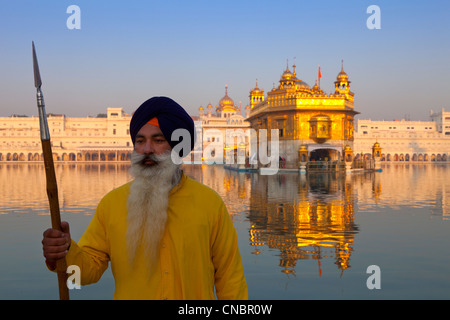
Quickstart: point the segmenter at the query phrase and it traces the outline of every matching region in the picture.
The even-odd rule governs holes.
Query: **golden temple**
[[[250,91],[250,115],[246,120],[250,122],[252,128],[256,130],[265,129],[279,129],[280,156],[285,159],[286,168],[298,168],[300,146],[307,147],[309,160],[343,160],[343,151],[346,146],[352,147],[354,138],[353,131],[355,115],[359,114],[354,108],[354,94],[350,89],[350,83],[348,75],[344,71],[342,62],[341,70],[337,75],[334,92],[327,94],[316,84],[312,87],[297,77],[294,63],[292,73],[288,65],[282,74],[278,86],[267,93],[267,98],[257,84],[255,88]],[[319,70],[319,84],[320,82],[320,68]]]

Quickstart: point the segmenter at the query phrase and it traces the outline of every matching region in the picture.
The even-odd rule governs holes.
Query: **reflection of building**
[[[442,189],[441,197],[442,207],[442,216],[444,220],[450,220],[450,186],[448,185],[444,185]]]
[[[210,102],[205,110],[202,106],[199,109],[199,120],[201,125],[202,135],[202,143],[203,157],[206,162],[213,162],[220,163],[225,160],[227,156],[235,156],[233,150],[243,149],[244,155],[248,155],[249,135],[249,131],[250,125],[241,114],[241,107],[236,105],[232,99],[228,95],[228,88],[226,85],[225,92],[225,96],[221,99],[216,107],[215,114],[213,112],[213,107]],[[250,109],[247,105],[244,112],[247,118]]]
[[[66,117],[62,115],[48,115],[48,122],[54,156],[54,160],[69,161],[128,161],[132,150],[132,144],[129,133],[129,125],[131,116],[123,112],[122,108],[107,108],[107,114],[96,117],[76,118]],[[39,128],[39,117],[0,117],[0,161],[39,161],[43,159]]]
[[[253,129],[279,129],[279,148],[280,156],[286,158],[286,168],[298,168],[299,158],[298,152],[301,145],[306,143],[309,153],[309,157],[313,160],[340,160],[343,148],[347,145],[352,146],[353,142],[353,128],[354,116],[359,113],[354,110],[354,93],[350,91],[350,83],[348,75],[344,72],[343,67],[337,76],[335,83],[335,91],[329,94],[325,93],[317,84],[312,87],[297,77],[294,64],[292,73],[288,66],[280,78],[278,87],[266,93],[268,98],[264,98],[264,92],[257,87],[250,92],[250,100],[251,108],[248,120]]]
[[[355,132],[354,151],[357,155],[362,154],[371,154],[371,150],[372,146],[375,141],[379,142],[383,150],[381,157],[381,161],[398,161],[443,162],[450,161],[450,113],[443,110],[438,113],[431,112],[431,117],[432,121],[407,121],[409,120],[386,121],[358,120],[357,127]]]
[[[352,194],[352,184],[346,182],[343,177],[335,174],[322,173],[297,176],[287,175],[267,176],[257,176],[253,182],[249,206],[259,208],[249,212],[251,245],[255,247],[254,253],[259,253],[262,245],[280,250],[280,266],[284,268],[283,272],[292,273],[298,260],[307,259],[318,260],[319,265],[321,259],[332,257],[339,269],[344,270],[350,267],[349,263],[355,234],[359,231],[354,222],[354,206]],[[264,202],[263,208],[259,205]]]
[[[433,216],[440,216],[445,220],[449,219],[450,215],[450,179],[449,175],[450,169],[447,165],[426,165],[418,163],[391,163],[384,166],[382,175],[372,173],[368,173],[352,176],[352,180],[353,184],[359,186],[354,191],[354,196],[360,211],[367,212],[377,212],[383,207],[387,207],[396,209],[401,207],[424,208],[428,208],[424,212],[432,211]]]
[[[59,202],[61,213],[82,211],[88,209],[89,214],[93,214],[101,198],[109,191],[127,182],[132,178],[129,174],[129,164],[97,163],[70,163],[64,164],[55,164],[55,173],[57,178]],[[46,182],[45,171],[42,163],[1,163],[0,168],[0,188],[2,192],[2,202],[0,206],[0,215],[7,209],[14,208],[19,212],[33,212],[41,214],[49,214],[45,180]]]
[[[186,175],[192,177],[202,183],[210,187],[219,194],[227,205],[227,208],[230,215],[234,216],[240,214],[243,210],[249,206],[251,183],[250,184],[251,175],[232,171],[224,170],[222,166],[194,165],[184,165],[182,168]]]

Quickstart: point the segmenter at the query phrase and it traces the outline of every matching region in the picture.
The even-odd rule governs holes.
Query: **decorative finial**
[[[343,69],[343,58],[341,61],[341,71],[345,71]]]
[[[225,95],[227,95],[227,89],[228,87],[226,83],[225,88]]]

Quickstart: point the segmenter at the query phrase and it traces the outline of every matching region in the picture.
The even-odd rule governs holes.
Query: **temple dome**
[[[228,95],[227,90],[227,85],[225,88],[225,95],[219,102],[219,109],[223,111],[235,111],[234,102]]]
[[[286,70],[282,75],[281,79],[284,80],[290,80],[294,77],[292,73],[288,70]]]
[[[337,77],[337,80],[348,80],[348,76],[342,69],[341,72],[340,71]]]
[[[342,60],[341,66],[341,70],[337,76],[337,80],[340,81],[348,81],[348,77],[349,78],[345,71],[344,72],[343,66],[343,62]]]
[[[255,88],[251,90],[251,93],[257,93],[261,92],[261,91],[258,86],[258,82],[256,79],[256,84]]]
[[[283,73],[281,77],[280,81],[293,80],[295,77],[295,75],[289,70],[288,65],[286,69]]]
[[[309,85],[305,82],[302,80],[297,80],[295,83],[297,87],[307,89],[311,89]]]

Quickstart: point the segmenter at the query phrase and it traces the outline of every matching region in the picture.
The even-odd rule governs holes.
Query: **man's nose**
[[[154,153],[154,149],[153,145],[151,141],[146,141],[146,142],[143,149],[143,153],[146,154],[150,154]]]

